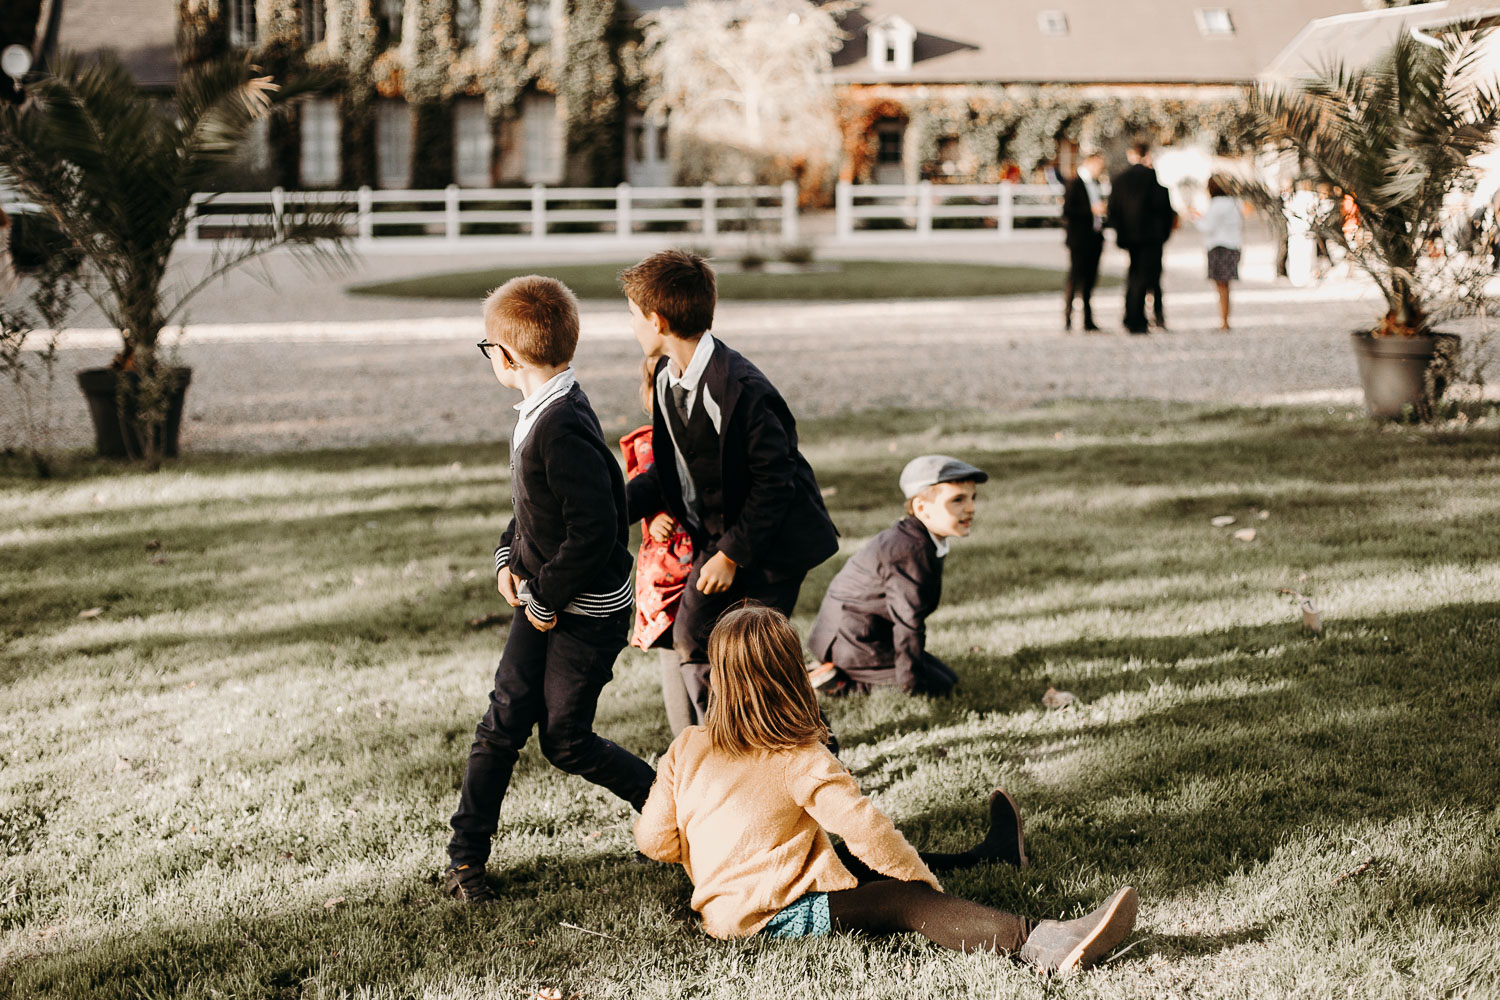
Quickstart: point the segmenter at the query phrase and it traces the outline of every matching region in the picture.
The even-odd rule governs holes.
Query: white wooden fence
[[[375,190],[365,187],[349,192],[307,191],[231,192],[195,195],[185,243],[191,246],[268,231],[280,219],[300,219],[316,215],[339,224],[358,245],[549,241],[587,240],[624,241],[671,235],[691,235],[708,240],[722,233],[750,230],[777,233],[785,243],[798,240],[798,197],[796,184],[789,181],[779,186],[675,187],[551,188],[542,185],[505,189]]]
[[[924,239],[1010,239],[1032,232],[1051,235],[1048,230],[1060,224],[1062,190],[1043,184],[935,184],[925,181],[912,185],[853,184],[840,181],[836,188],[835,223],[839,240]]]

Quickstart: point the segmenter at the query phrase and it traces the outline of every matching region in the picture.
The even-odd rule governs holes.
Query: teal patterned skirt
[[[827,893],[813,892],[806,894],[777,913],[759,933],[772,937],[787,938],[827,936],[831,933],[831,919]]]

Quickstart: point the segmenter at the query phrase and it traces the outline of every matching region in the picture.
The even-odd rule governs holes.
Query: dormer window
[[[869,62],[872,69],[879,72],[906,72],[912,68],[914,42],[917,34],[915,29],[902,18],[892,16],[880,19],[867,27]]]
[[[1206,37],[1223,37],[1232,36],[1235,32],[1234,25],[1229,10],[1222,7],[1197,8],[1195,13],[1197,24],[1201,34]]]
[[[1057,37],[1066,36],[1069,30],[1067,15],[1061,10],[1042,10],[1037,15],[1039,31],[1045,36]]]

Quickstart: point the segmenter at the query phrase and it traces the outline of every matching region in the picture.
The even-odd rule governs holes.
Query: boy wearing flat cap
[[[906,501],[907,516],[866,543],[839,571],[824,598],[808,640],[817,662],[810,674],[814,687],[834,695],[868,691],[872,685],[894,686],[909,694],[946,695],[958,682],[951,668],[925,650],[925,620],[940,603],[944,561],[952,539],[970,535],[978,485],[987,481],[988,473],[949,455],[923,455],[906,464],[898,480]]]

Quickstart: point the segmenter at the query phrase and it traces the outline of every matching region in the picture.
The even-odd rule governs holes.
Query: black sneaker
[[[1011,796],[1005,790],[997,788],[991,795],[989,801],[990,829],[980,848],[989,859],[1006,863],[1022,869],[1026,868],[1029,863],[1024,847],[1023,828],[1019,810]]]
[[[494,905],[500,901],[485,879],[485,869],[483,865],[466,865],[446,870],[444,888],[446,894],[459,901],[474,905]]]

